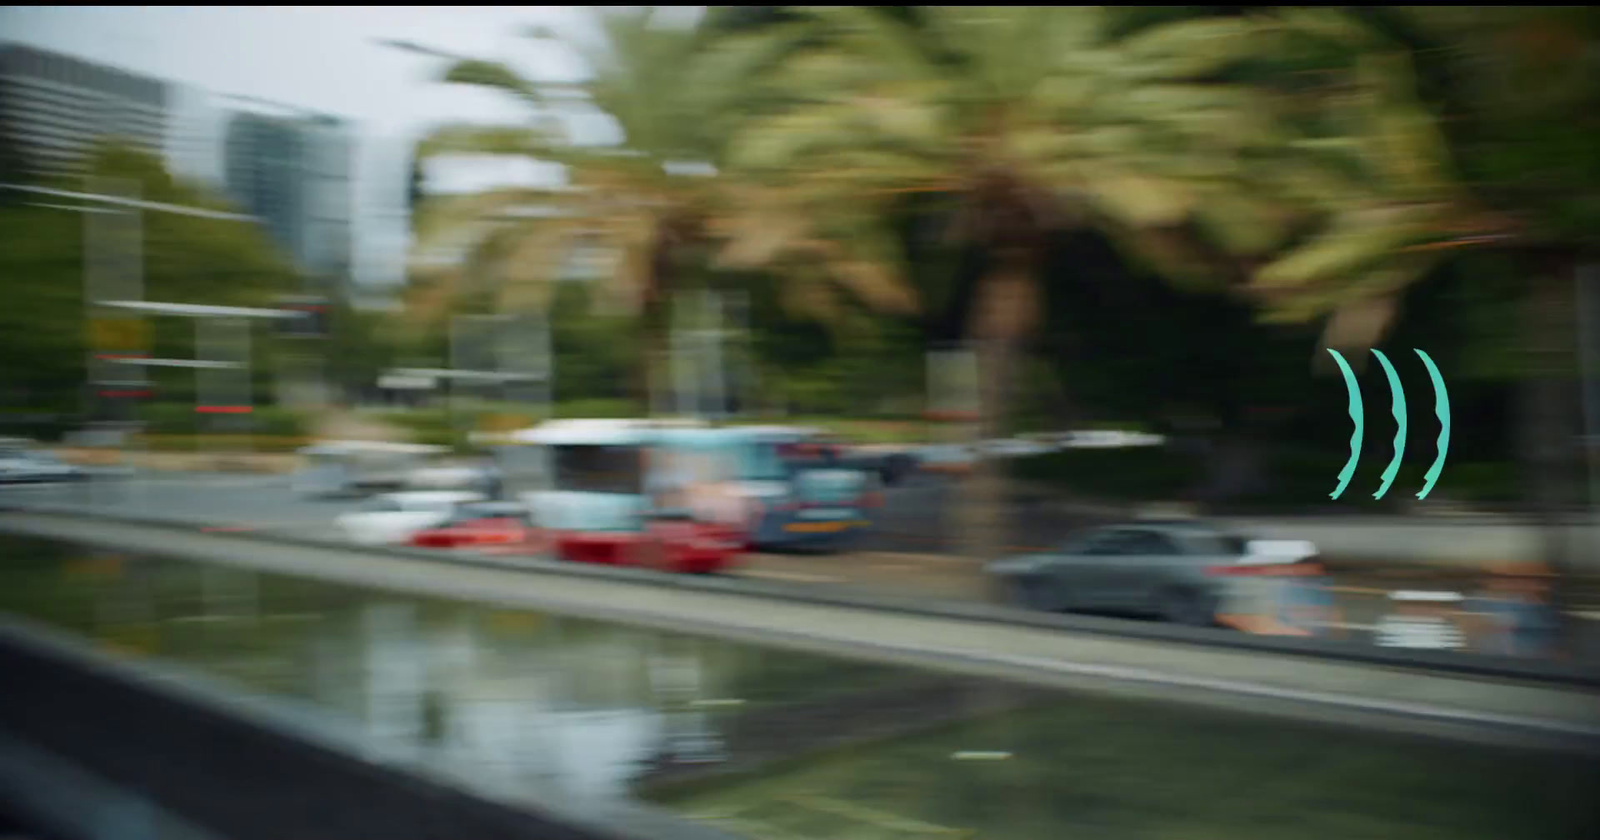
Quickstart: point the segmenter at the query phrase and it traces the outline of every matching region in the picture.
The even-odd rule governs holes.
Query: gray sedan
[[[1283,544],[1254,543],[1208,524],[1192,521],[1147,521],[1094,529],[1068,540],[1052,551],[1006,558],[990,564],[986,570],[1005,579],[1009,590],[1021,606],[1052,611],[1104,611],[1154,615],[1186,625],[1211,625],[1236,596],[1237,573],[1269,563],[1278,564],[1312,556],[1315,548],[1305,543]],[[1264,554],[1257,546],[1277,546],[1294,552],[1286,557],[1280,550]]]

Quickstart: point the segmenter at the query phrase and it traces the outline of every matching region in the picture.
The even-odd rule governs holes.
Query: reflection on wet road
[[[82,634],[130,657],[157,657],[209,674],[243,691],[290,698],[385,742],[426,747],[468,782],[584,801],[645,797],[750,837],[830,839],[959,835],[1009,838],[1246,836],[1442,838],[1571,838],[1590,835],[1595,766],[1577,759],[1452,745],[1147,703],[1017,688],[527,612],[397,596],[224,567],[92,551],[36,541],[4,540],[0,608]]]

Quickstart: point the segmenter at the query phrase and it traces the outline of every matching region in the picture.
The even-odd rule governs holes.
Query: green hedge
[[[1119,449],[1078,449],[1010,461],[1009,473],[1019,479],[1057,487],[1064,493],[1114,501],[1182,501],[1203,481],[1207,464],[1202,458],[1166,447]],[[1415,501],[1415,493],[1423,486],[1427,463],[1403,463],[1383,500],[1372,499],[1380,481],[1382,463],[1366,458],[1338,501],[1329,498],[1348,455],[1288,448],[1274,451],[1265,456],[1266,489],[1229,502],[1236,507],[1266,510],[1288,510],[1335,505],[1357,511],[1391,510]],[[1490,506],[1509,503],[1518,499],[1515,465],[1508,463],[1448,463],[1429,498]]]
[[[282,454],[291,453],[313,442],[310,438],[298,436],[251,435],[158,434],[145,436],[139,440],[145,449],[152,452],[205,452],[209,451],[228,452],[242,452]]]
[[[559,402],[556,407],[557,416],[563,418],[634,418],[643,417],[648,414],[637,401],[629,399],[609,398],[593,398]]]
[[[469,447],[466,432],[457,430],[453,424],[453,414],[448,408],[422,408],[413,410],[388,412],[378,415],[380,419],[407,432],[412,442],[422,444],[448,447],[456,451],[466,451]]]
[[[191,404],[165,402],[148,404],[139,412],[148,433],[154,435],[190,435],[215,433],[216,427],[210,422],[215,416],[197,413]],[[310,433],[309,419],[298,411],[276,406],[259,406],[246,416],[228,418],[235,420],[243,420],[249,432],[256,435],[279,437],[301,437]]]

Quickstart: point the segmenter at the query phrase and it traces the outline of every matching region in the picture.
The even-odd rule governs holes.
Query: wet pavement
[[[1085,833],[1111,838],[1251,836],[1504,839],[1593,837],[1593,762],[1257,718],[1169,704],[1029,689],[530,612],[394,595],[251,571],[8,538],[0,542],[0,610],[44,621],[132,658],[153,657],[208,674],[241,692],[286,698],[379,740],[426,746],[463,775],[500,789],[519,786],[578,802],[644,798],[750,838],[835,840],[945,836],[1052,839]]]

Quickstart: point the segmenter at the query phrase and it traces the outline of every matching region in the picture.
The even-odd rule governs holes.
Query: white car
[[[463,491],[415,491],[385,494],[371,499],[359,510],[339,515],[336,520],[341,531],[353,542],[363,545],[391,545],[404,543],[416,532],[437,526],[449,520],[458,506],[486,500],[483,494]]]
[[[0,455],[0,483],[24,483],[74,481],[87,476],[82,468],[63,462],[52,453],[36,450],[12,450]]]

